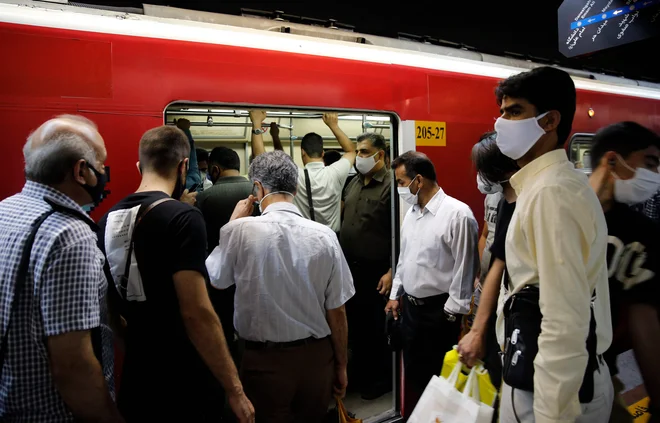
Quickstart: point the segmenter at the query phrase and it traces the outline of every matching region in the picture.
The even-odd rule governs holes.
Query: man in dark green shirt
[[[345,188],[343,198],[343,220],[340,233],[340,242],[353,276],[356,294],[347,304],[349,335],[357,372],[357,382],[363,399],[369,400],[377,398],[391,390],[391,357],[384,334],[385,316],[383,312],[392,284],[391,257],[391,189],[392,179],[391,174],[385,163],[387,146],[381,134],[366,133],[357,138],[357,150],[356,167],[358,173]]]
[[[196,204],[203,214],[206,223],[207,235],[207,247],[209,255],[219,243],[220,229],[229,222],[232,213],[238,202],[247,198],[252,192],[252,183],[240,174],[240,160],[238,154],[232,149],[225,147],[216,147],[211,151],[208,161],[208,172],[214,185],[198,195]],[[234,340],[234,327],[233,323],[235,286],[225,290],[209,289],[211,301],[221,321],[227,342],[233,355],[236,359],[236,346]]]

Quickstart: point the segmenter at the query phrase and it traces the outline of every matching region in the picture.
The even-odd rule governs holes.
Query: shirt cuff
[[[444,306],[444,310],[449,313],[455,315],[468,314],[470,310],[470,303],[471,299],[467,300],[467,304],[465,307],[457,302],[450,296],[447,300]]]

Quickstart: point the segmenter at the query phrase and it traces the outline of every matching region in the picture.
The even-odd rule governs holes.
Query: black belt
[[[408,294],[404,294],[404,298],[405,296],[409,303],[415,306],[429,306],[442,304],[443,306],[450,294],[443,294],[422,298],[417,298]]]
[[[312,344],[328,339],[327,335],[326,337],[322,338],[318,338],[310,337],[293,341],[285,342],[277,342],[267,341],[263,342],[255,341],[251,341],[245,340],[245,348],[252,350],[275,349],[283,349]]]

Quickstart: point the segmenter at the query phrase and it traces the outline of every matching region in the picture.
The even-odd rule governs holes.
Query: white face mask
[[[618,202],[630,205],[642,203],[651,198],[660,188],[660,174],[656,173],[644,168],[632,169],[620,156],[618,158],[624,166],[636,174],[630,179],[624,180],[617,178],[614,184],[614,199]]]
[[[496,120],[494,128],[497,133],[496,140],[497,145],[503,154],[512,159],[517,160],[524,156],[536,143],[545,133],[538,123],[539,119],[543,118],[549,112],[545,112],[537,117],[530,118],[522,120],[509,120],[501,117]]]
[[[478,188],[481,193],[486,195],[491,194],[503,192],[503,189],[500,183],[496,183],[494,184],[486,181],[482,178],[480,174],[477,174],[477,184]]]
[[[358,156],[356,157],[356,161],[355,166],[358,171],[359,172],[364,175],[368,173],[375,167],[379,160],[375,160],[375,157],[379,154],[376,152],[375,154],[369,157],[365,158]]]
[[[278,194],[282,194],[289,195],[293,197],[294,196],[292,193],[284,191],[276,191],[267,194],[263,196],[261,200],[260,200],[255,201],[257,202],[260,213],[263,213],[262,204],[264,200],[268,197],[272,195]],[[257,198],[258,188],[258,187],[255,183],[253,190],[253,196]]]
[[[418,195],[420,190],[419,187],[416,194],[412,194],[410,187],[415,180],[416,176],[407,187],[397,187],[398,194],[404,201],[411,205],[414,205],[418,203]]]

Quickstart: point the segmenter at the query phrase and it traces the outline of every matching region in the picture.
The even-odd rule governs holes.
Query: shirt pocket
[[[366,198],[362,200],[361,199],[358,209],[359,214],[361,218],[361,223],[368,225],[377,219],[380,206],[380,201],[377,199]]]
[[[442,251],[441,245],[442,241],[433,231],[421,232],[416,240],[410,240],[409,242],[417,244],[416,248],[417,252],[415,259],[415,263],[420,266],[427,268],[437,268],[439,264],[440,258]]]

